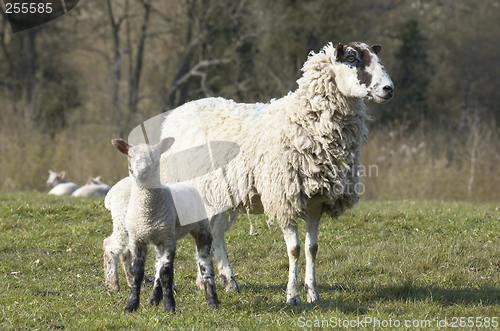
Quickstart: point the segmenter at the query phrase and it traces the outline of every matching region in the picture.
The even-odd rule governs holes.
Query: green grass
[[[207,309],[203,294],[195,287],[196,272],[193,241],[187,238],[179,242],[175,273],[177,310],[175,314],[165,313],[161,307],[149,307],[146,301],[152,286],[145,285],[139,310],[131,315],[122,313],[129,293],[125,280],[121,273],[121,292],[110,294],[103,284],[102,242],[112,231],[110,213],[104,208],[103,199],[82,199],[54,197],[38,193],[0,194],[0,330],[48,330],[53,329],[78,330],[202,330],[207,329],[230,330],[275,330],[300,329],[299,318],[313,326],[315,320],[330,322],[333,318],[350,319],[370,317],[382,320],[431,320],[432,329],[437,329],[436,322],[446,317],[449,324],[452,317],[500,317],[500,249],[499,236],[500,204],[475,204],[463,202],[363,202],[336,222],[325,218],[321,227],[317,271],[318,283],[323,302],[290,307],[284,303],[288,268],[288,260],[281,232],[277,226],[267,227],[264,217],[251,217],[258,236],[249,236],[249,223],[245,214],[226,235],[229,256],[241,287],[241,294],[226,293],[217,282],[221,307],[217,310]],[[146,275],[153,275],[153,250],[149,251]],[[303,285],[304,259],[302,253],[300,278]],[[304,239],[304,227],[301,221],[301,243]],[[301,289],[302,298],[305,302],[305,292]],[[374,329],[373,325],[367,325],[366,329]]]

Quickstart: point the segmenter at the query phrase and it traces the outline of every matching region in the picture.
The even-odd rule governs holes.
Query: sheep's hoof
[[[307,302],[310,303],[320,301],[322,300],[322,298],[318,292],[311,294],[311,292],[308,292],[307,295]]]
[[[119,284],[109,283],[106,284],[109,292],[117,292],[121,289],[120,288]]]
[[[207,304],[209,308],[211,308],[218,309],[219,307],[220,301],[219,303],[218,299],[214,299],[216,300],[207,301]]]
[[[158,306],[161,300],[157,300],[154,298],[150,297],[148,300],[148,304],[152,306]]]
[[[287,298],[287,304],[292,305],[300,305],[302,303],[301,299],[299,295],[295,295],[297,296]]]
[[[138,310],[139,306],[139,302],[138,301],[136,302],[128,302],[127,305],[124,310],[125,313],[131,313],[137,310]]]
[[[215,283],[212,278],[211,283],[207,283],[205,286],[205,296],[207,304],[209,308],[218,308],[220,303],[216,292]]]
[[[174,313],[175,311],[175,301],[171,301],[169,302],[164,299],[163,304],[165,312],[166,311]]]
[[[153,290],[149,298],[148,299],[148,304],[155,306],[158,306],[162,299],[163,294],[162,291],[161,287],[157,288],[153,288]]]
[[[322,298],[319,293],[319,292],[316,287],[310,287],[306,285],[305,284],[305,289],[307,296],[307,302],[309,303],[316,302],[322,300]]]
[[[229,278],[231,279],[229,281],[226,276],[221,274],[220,277],[221,282],[224,287],[225,287],[227,293],[228,292],[235,292],[240,293],[240,288],[238,284],[233,275]]]

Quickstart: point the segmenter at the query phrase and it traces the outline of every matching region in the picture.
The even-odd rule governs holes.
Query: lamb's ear
[[[110,142],[112,142],[113,146],[115,146],[118,150],[124,154],[128,155],[129,148],[129,144],[125,141],[122,139],[114,139]]]
[[[175,139],[171,137],[168,137],[163,139],[157,144],[155,146],[160,152],[160,154],[162,154],[168,150],[172,145],[174,143]]]
[[[381,51],[382,47],[382,46],[378,44],[374,44],[376,45],[371,46],[372,51],[376,54],[377,54]]]
[[[63,172],[60,172],[58,176],[61,178],[64,178],[65,176],[65,171],[61,171]]]
[[[334,56],[335,60],[339,60],[339,58],[343,56],[344,52],[344,45],[340,43],[339,43],[334,51]]]
[[[91,177],[89,177],[86,183],[86,185],[90,185],[93,184],[93,178]]]

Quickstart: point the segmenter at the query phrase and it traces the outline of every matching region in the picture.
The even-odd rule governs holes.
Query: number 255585
[[[51,13],[52,11],[51,3],[17,3],[11,4],[13,3],[7,3],[6,6],[6,13],[9,14],[17,14],[21,13],[25,14],[32,13],[30,14],[40,13],[38,14],[47,13]]]

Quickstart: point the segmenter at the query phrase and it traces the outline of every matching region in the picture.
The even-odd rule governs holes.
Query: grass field
[[[268,229],[264,216],[251,217],[258,236],[249,236],[249,221],[244,215],[226,235],[229,256],[241,287],[241,294],[226,293],[217,282],[221,307],[217,310],[207,309],[203,294],[195,287],[196,271],[193,241],[188,238],[181,240],[178,246],[175,274],[177,310],[175,314],[165,313],[161,307],[149,307],[146,301],[152,286],[145,285],[139,310],[131,315],[122,313],[129,293],[122,273],[121,278],[122,291],[110,295],[103,283],[102,242],[112,232],[110,213],[104,208],[103,199],[82,199],[54,197],[39,193],[0,194],[0,330],[47,330],[54,329],[77,330],[202,330],[207,329],[230,330],[282,330],[308,328],[336,329],[335,322],[346,327],[345,320],[352,324],[348,329],[379,329],[390,324],[405,329],[405,323],[415,329],[436,329],[440,326],[463,326],[467,329],[479,328],[480,323],[493,329],[500,314],[500,245],[499,238],[500,204],[474,204],[463,202],[363,202],[336,222],[325,218],[321,226],[317,278],[323,302],[293,306],[286,305],[285,291],[288,271],[288,261],[284,241],[277,225]],[[146,275],[153,276],[153,250],[149,251]],[[302,253],[300,278],[303,283],[304,259]],[[372,318],[372,324],[356,324],[358,319],[367,322]],[[452,317],[475,318],[459,320]]]

